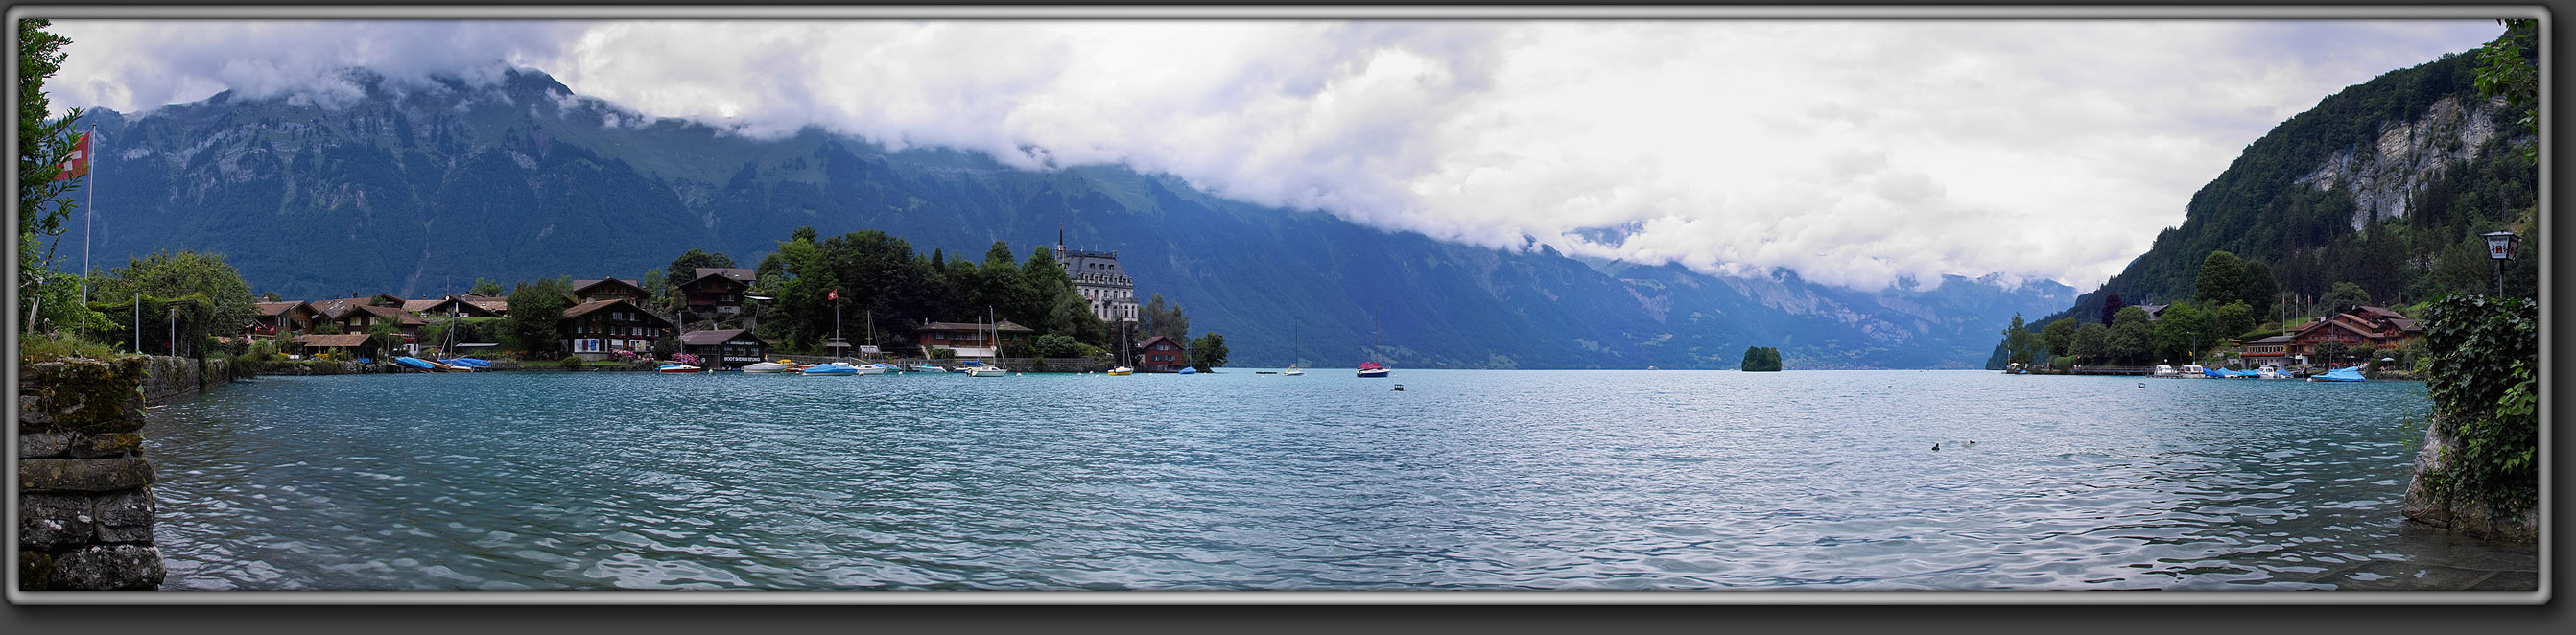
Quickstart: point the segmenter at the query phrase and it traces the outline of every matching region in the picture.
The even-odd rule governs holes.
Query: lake
[[[2440,536],[2404,523],[2398,509],[2429,402],[2422,383],[2009,376],[1983,371],[1509,371],[1397,369],[1394,379],[1360,379],[1339,368],[1293,378],[1228,368],[1214,375],[829,376],[535,372],[263,378],[168,402],[146,430],[161,514],[157,531],[171,590],[1056,589],[1789,589],[1804,590],[2159,589],[2530,590],[2537,587],[2536,550]]]

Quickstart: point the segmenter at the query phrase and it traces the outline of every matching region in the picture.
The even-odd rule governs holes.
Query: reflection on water
[[[1238,370],[1210,375],[875,376],[871,377],[519,373],[269,378],[217,390],[159,410],[150,431],[170,589],[1725,589],[2535,589],[2534,550],[2442,537],[2406,527],[2397,513],[2426,402],[2421,384],[2189,380],[2008,376],[1979,372],[1404,371],[1393,381],[1326,372],[1291,378]]]

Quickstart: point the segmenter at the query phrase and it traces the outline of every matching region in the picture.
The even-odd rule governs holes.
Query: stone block
[[[156,503],[149,488],[117,492],[91,498],[91,514],[96,526],[96,541],[104,543],[152,543],[152,531],[156,515]]]
[[[20,504],[19,547],[50,551],[90,543],[97,533],[90,496],[76,494],[21,494]]]
[[[56,590],[155,590],[167,575],[162,558],[156,547],[119,544],[86,547],[59,554],[53,559],[49,587]]]
[[[65,432],[37,432],[19,435],[18,458],[62,457],[68,455],[72,434]]]
[[[53,568],[53,559],[49,553],[22,549],[17,553],[21,563],[20,590],[50,590],[50,575]]]
[[[146,422],[141,395],[136,389],[144,379],[142,359],[129,357],[110,360],[73,359],[28,365],[21,369],[21,405],[19,415],[23,430],[34,431],[66,430],[96,432],[136,432]]]
[[[149,463],[142,458],[72,459],[43,458],[19,460],[21,493],[50,492],[104,492],[142,487],[153,482],[153,472]]]
[[[143,450],[142,444],[143,438],[140,434],[128,432],[100,433],[78,434],[71,438],[68,449],[70,456],[77,458],[119,457],[120,456],[140,456]]]

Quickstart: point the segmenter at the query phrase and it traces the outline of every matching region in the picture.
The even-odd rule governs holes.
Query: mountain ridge
[[[1779,347],[1790,368],[1974,368],[2008,317],[2064,303],[2075,290],[2047,281],[2014,289],[1951,275],[1929,289],[1894,287],[1873,293],[1812,284],[1784,269],[1756,279],[1709,276],[1671,264],[1627,263],[1612,273],[1539,244],[1501,251],[1368,228],[1319,212],[1260,207],[1199,191],[1176,177],[1105,165],[1019,171],[981,153],[918,147],[899,150],[810,128],[774,140],[741,137],[698,122],[641,117],[576,93],[541,73],[513,71],[487,87],[451,80],[404,88],[359,80],[357,95],[329,104],[293,95],[246,100],[230,93],[133,116],[104,110],[94,116],[110,149],[100,159],[102,223],[97,236],[101,267],[158,248],[224,252],[257,288],[309,299],[386,291],[407,297],[462,290],[475,279],[635,277],[694,247],[753,262],[799,226],[828,235],[873,228],[954,257],[979,256],[996,239],[1023,255],[1062,236],[1072,248],[1119,250],[1142,295],[1159,294],[1186,307],[1196,329],[1226,334],[1237,364],[1286,366],[1290,331],[1304,332],[1307,366],[1354,363],[1374,352],[1406,367],[1533,368],[1734,368],[1747,346]]]

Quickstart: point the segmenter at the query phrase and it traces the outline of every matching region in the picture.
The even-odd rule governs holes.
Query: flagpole
[[[86,198],[84,205],[84,264],[82,284],[82,302],[85,311],[88,306],[88,293],[91,285],[90,250],[94,212],[95,187],[96,123],[93,121],[88,139],[91,149],[85,152],[84,160],[90,163],[90,169],[83,174],[88,180]],[[81,337],[85,342],[85,330],[86,320],[82,320],[80,328]]]

